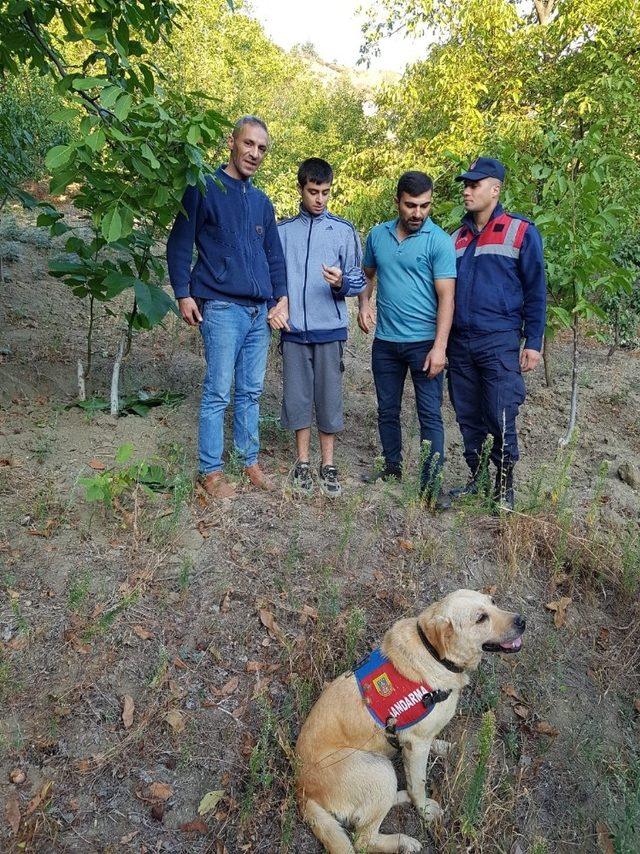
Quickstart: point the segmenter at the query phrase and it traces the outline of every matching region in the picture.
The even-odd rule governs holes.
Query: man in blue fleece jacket
[[[467,485],[451,492],[454,498],[477,493],[481,485],[482,446],[489,435],[493,439],[490,457],[496,468],[494,497],[499,506],[508,510],[514,507],[513,468],[519,457],[515,418],[526,394],[522,373],[535,369],[540,361],[546,318],[546,281],[541,237],[534,224],[521,215],[505,212],[500,203],[500,194],[505,175],[504,165],[493,158],[480,157],[455,180],[463,183],[463,201],[467,212],[453,236],[457,265],[457,286],[454,318],[447,351],[449,392],[463,438],[465,459],[471,474]],[[520,352],[521,337],[525,344]]]
[[[269,323],[280,328],[286,327],[287,307],[285,264],[272,205],[267,196],[252,185],[251,179],[258,169],[268,149],[269,137],[265,122],[254,116],[245,116],[238,120],[228,141],[230,161],[216,170],[215,179],[208,178],[204,195],[195,187],[188,187],[181,202],[185,211],[178,214],[167,243],[167,258],[170,279],[182,317],[191,327],[199,324],[204,344],[206,364],[199,423],[199,469],[204,489],[213,497],[233,497],[235,487],[223,475],[224,417],[235,376],[233,433],[235,449],[252,484],[262,489],[273,489],[273,484],[258,465],[259,439],[259,403],[263,386],[270,335]],[[192,266],[194,243],[197,251],[196,263]]]
[[[326,208],[334,175],[331,166],[321,158],[309,158],[299,166],[298,185],[301,201],[298,215],[282,222],[278,226],[286,261],[289,302],[288,329],[282,330],[283,385],[282,426],[296,433],[297,459],[293,474],[293,487],[302,494],[311,494],[313,487],[310,465],[310,441],[312,414],[314,406],[320,442],[321,458],[318,475],[321,492],[330,497],[338,497],[341,491],[337,468],[334,464],[334,436],[343,429],[343,399],[342,395],[343,347],[346,340],[349,320],[345,297],[358,295],[367,286],[361,265],[362,255],[359,237],[352,223],[330,213]]]

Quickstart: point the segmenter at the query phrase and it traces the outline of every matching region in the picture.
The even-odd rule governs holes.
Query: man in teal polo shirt
[[[378,425],[385,464],[382,470],[373,474],[368,480],[398,478],[402,477],[402,442],[400,416],[403,390],[407,369],[411,372],[422,441],[430,444],[421,472],[421,489],[428,499],[438,499],[444,455],[444,432],[441,409],[446,348],[453,317],[456,268],[455,253],[451,237],[430,220],[433,185],[432,179],[423,172],[411,171],[402,175],[398,183],[396,201],[398,218],[373,227],[367,239],[363,263],[368,284],[360,299],[358,324],[366,334],[376,325],[372,354],[372,366],[378,405]],[[377,279],[377,323],[369,302]]]

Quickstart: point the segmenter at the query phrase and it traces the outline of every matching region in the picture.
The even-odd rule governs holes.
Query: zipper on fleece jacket
[[[303,311],[305,335],[308,334],[306,299],[307,282],[311,235],[313,223],[313,217],[310,218],[307,244],[303,288]]]

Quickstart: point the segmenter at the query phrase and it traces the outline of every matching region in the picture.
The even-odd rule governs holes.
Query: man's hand
[[[333,266],[327,266],[322,264],[323,277],[328,284],[334,289],[339,290],[342,286],[343,275],[340,268]]]
[[[434,345],[427,355],[422,370],[428,374],[428,378],[432,379],[442,372],[445,366],[446,358],[446,349],[440,346]]]
[[[273,308],[270,309],[267,316],[267,320],[271,329],[275,330],[279,329],[282,330],[291,331],[288,322],[289,317],[288,308],[288,297],[281,297]]]
[[[195,326],[202,321],[202,317],[195,300],[191,297],[187,297],[178,299],[178,308],[183,319],[189,326]]]
[[[541,359],[541,354],[539,351],[526,348],[522,350],[520,357],[520,365],[522,372],[526,372],[536,369]]]
[[[359,328],[366,334],[368,334],[374,326],[376,321],[375,314],[369,303],[362,303],[359,308],[357,319]]]

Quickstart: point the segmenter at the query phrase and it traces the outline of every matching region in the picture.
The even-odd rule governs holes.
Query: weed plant
[[[496,721],[493,711],[488,711],[483,715],[477,741],[478,747],[478,755],[473,773],[462,802],[461,828],[464,835],[470,839],[474,839],[477,835],[479,825],[482,814],[482,804],[485,792],[489,767],[489,763],[496,735]]]

